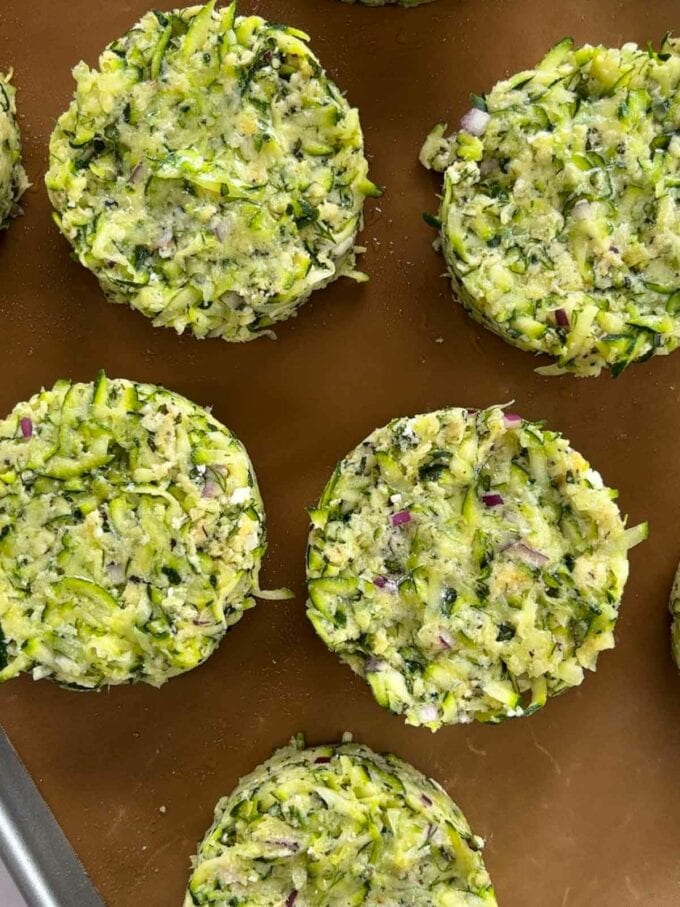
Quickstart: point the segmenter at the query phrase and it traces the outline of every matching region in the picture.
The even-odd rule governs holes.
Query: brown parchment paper
[[[82,58],[93,65],[105,43],[123,33],[148,7],[143,0],[4,0],[0,4],[0,69],[14,66],[31,188],[25,199],[26,213],[0,241],[0,412],[61,376],[88,381],[101,366],[111,375],[161,383],[207,405],[244,440],[256,466],[268,512],[271,544],[262,581],[295,588],[294,602],[262,603],[236,626],[206,665],[158,690],[143,687],[79,694],[24,678],[0,688],[0,719],[106,900],[113,907],[180,905],[194,846],[209,824],[216,799],[299,729],[313,742],[334,740],[346,729],[374,748],[393,751],[441,781],[487,841],[487,862],[503,907],[669,907],[680,904],[680,677],[670,658],[666,599],[680,551],[680,352],[635,366],[618,379],[539,378],[535,359],[477,327],[453,301],[421,212],[435,210],[439,179],[420,168],[416,156],[425,133],[441,118],[453,123],[467,108],[467,95],[537,61],[552,43],[569,33],[581,42],[657,41],[680,22],[678,0],[441,0],[414,10],[364,8],[329,0],[242,0],[241,9],[308,30],[322,62],[360,110],[375,179],[389,188],[384,199],[368,204],[364,264],[372,280],[361,288],[344,279],[323,292],[278,330],[279,340],[238,345],[180,337],[121,306],[107,305],[94,279],[74,261],[52,222],[43,182],[48,134],[72,93],[71,67]],[[335,462],[371,430],[394,416],[452,404],[482,406],[515,399],[513,409],[561,430],[619,492],[632,524],[649,518],[651,539],[631,553],[631,576],[622,607],[615,652],[602,654],[597,673],[535,716],[496,727],[462,726],[431,732],[410,728],[375,704],[366,686],[323,647],[304,617],[305,506],[314,503]]]

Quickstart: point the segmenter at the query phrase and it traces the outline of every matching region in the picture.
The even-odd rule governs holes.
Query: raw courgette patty
[[[159,686],[170,677],[196,667],[212,653],[227,630],[252,605],[265,541],[265,517],[252,466],[242,444],[204,409],[160,387],[101,376],[92,384],[72,384],[66,380],[20,404],[0,426],[0,682],[22,671],[87,688],[138,681]]]
[[[445,172],[441,212],[441,243],[457,295],[473,317],[517,347],[555,357],[556,363],[538,371],[549,374],[597,375],[604,367],[617,374],[634,361],[673,351],[680,341],[680,42],[666,37],[658,53],[626,43],[620,50],[588,45],[576,49],[569,38],[557,44],[535,68],[498,83],[486,97],[473,97],[474,108],[463,117],[459,133],[445,139],[446,123],[435,127],[420,153],[424,166]]]
[[[348,744],[301,749],[302,743],[281,750],[239,783],[231,795],[218,802],[214,823],[199,847],[184,906],[220,904],[236,907],[379,907],[490,907],[497,903],[481,854],[483,841],[471,832],[465,817],[439,785],[393,755],[378,755],[362,745]]]
[[[672,618],[672,626],[671,630],[672,638],[672,652],[677,665],[680,669],[680,566],[675,577],[671,596],[670,607]]]
[[[604,487],[600,476],[560,435],[494,406],[482,411],[447,409],[394,421],[376,430],[340,463],[312,515],[307,561],[309,618],[324,642],[369,683],[378,702],[412,723],[436,730],[444,724],[477,720],[494,722],[535,711],[547,698],[583,681],[584,669],[595,670],[598,653],[615,645],[613,632],[628,571],[627,549],[646,536],[646,525],[626,531],[612,490]]]
[[[15,90],[10,81],[10,75],[0,74],[0,229],[7,227],[11,218],[18,212],[18,201],[29,184],[21,161],[21,142],[16,115]]]
[[[212,2],[168,13],[150,12],[100,56],[98,71],[81,62],[73,71],[77,86],[72,106],[60,117],[50,143],[50,167],[46,180],[58,224],[81,262],[97,276],[110,301],[126,302],[159,324],[232,341],[247,341],[292,315],[313,291],[344,275],[365,279],[355,268],[355,243],[366,195],[381,194],[368,178],[358,111],[350,107],[309,49],[303,31],[269,23],[256,16],[235,18],[234,5],[217,10]]]

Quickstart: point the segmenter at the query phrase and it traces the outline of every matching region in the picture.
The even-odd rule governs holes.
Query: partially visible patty
[[[217,804],[214,823],[200,844],[186,894],[185,907],[216,904],[225,907],[439,907],[496,907],[496,897],[481,856],[483,841],[473,833],[461,811],[439,785],[393,755],[379,755],[364,746],[348,743],[305,749],[301,738],[297,744],[280,750],[238,783],[234,791]]]
[[[201,407],[163,388],[100,375],[94,383],[79,384],[63,381],[20,404],[0,424],[0,683],[23,671],[84,688],[140,681],[159,686],[168,678],[197,666],[213,652],[228,629],[253,604],[265,541],[264,510],[249,457],[237,438]]]
[[[16,92],[10,81],[12,74],[4,75],[0,73],[0,229],[8,227],[10,219],[19,212],[18,201],[29,184],[22,163],[21,139],[16,114]]]
[[[613,49],[597,46],[575,47],[569,38],[556,45],[536,67],[498,83],[486,96],[473,98],[475,106],[462,120],[460,131],[445,139],[446,123],[436,127],[421,150],[422,163],[445,173],[441,211],[441,243],[457,296],[472,316],[516,347],[553,356],[556,364],[539,370],[548,374],[597,375],[604,367],[617,375],[630,363],[673,351],[680,342],[680,40],[667,38],[657,52],[629,44]]]

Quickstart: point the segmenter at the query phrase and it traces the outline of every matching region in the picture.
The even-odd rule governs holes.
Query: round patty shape
[[[562,436],[496,407],[480,411],[448,409],[394,421],[377,430],[340,462],[313,515],[307,556],[308,616],[324,642],[369,683],[377,701],[413,724],[431,728],[474,719],[491,722],[527,714],[543,706],[547,697],[581,683],[585,668],[594,670],[599,651],[614,647],[613,631],[628,570],[626,550],[646,536],[646,526],[626,531],[611,490]]]
[[[150,12],[102,54],[97,71],[81,63],[75,69],[76,93],[69,110],[60,117],[50,143],[50,167],[46,181],[59,225],[80,259],[98,278],[111,302],[127,302],[159,324],[232,341],[247,341],[290,316],[311,293],[342,275],[366,278],[355,270],[355,238],[361,226],[364,197],[381,193],[368,178],[358,111],[350,107],[307,47],[307,35],[295,29],[269,23],[256,16],[236,18],[234,5],[217,10],[212,2],[169,13]]]
[[[87,688],[138,681],[160,686],[167,678],[196,667],[214,651],[226,631],[253,603],[261,558],[265,548],[265,517],[252,466],[242,444],[204,409],[160,387],[101,376],[92,384],[73,384],[66,380],[20,404],[0,425],[0,682],[28,670],[37,679],[48,676],[62,683]]]
[[[472,833],[462,812],[436,783],[393,755],[378,755],[366,747],[350,743],[304,749],[302,742],[281,750],[239,783],[231,795],[218,802],[214,823],[199,847],[184,906],[217,904],[239,907],[379,907],[493,907],[497,902],[480,853],[484,842]]]
[[[18,201],[29,184],[22,164],[21,143],[18,124],[16,118],[15,88],[10,84],[11,73],[7,75],[0,74],[0,229],[8,227],[10,219],[19,212]]]
[[[576,49],[569,38],[557,44],[536,67],[499,83],[462,118],[460,132],[445,139],[446,123],[437,126],[422,148],[421,159],[425,166],[445,172],[441,213],[441,243],[457,295],[473,317],[517,347],[555,357],[555,364],[538,370],[546,374],[595,375],[607,367],[616,375],[632,362],[673,351],[680,342],[680,41],[667,38],[658,53],[626,43],[620,50],[588,45]]]

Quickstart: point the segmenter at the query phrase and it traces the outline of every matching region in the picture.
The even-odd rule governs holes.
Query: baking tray
[[[324,64],[360,109],[375,180],[389,187],[384,199],[368,203],[364,264],[372,280],[361,288],[345,280],[317,294],[296,319],[278,328],[279,340],[238,345],[176,337],[126,308],[106,304],[93,278],[74,262],[52,222],[42,182],[49,131],[72,94],[70,67],[82,58],[93,64],[100,50],[146,11],[147,0],[3,0],[0,9],[0,66],[15,66],[28,169],[35,186],[26,196],[26,214],[0,240],[0,411],[62,375],[87,381],[103,366],[109,374],[164,384],[206,405],[245,441],[257,469],[269,516],[270,548],[262,581],[268,586],[292,585],[294,602],[262,603],[235,627],[206,665],[158,690],[140,687],[79,694],[23,677],[0,688],[0,720],[105,900],[112,907],[178,905],[196,842],[210,822],[214,804],[238,779],[301,729],[312,743],[337,739],[346,730],[377,750],[392,750],[441,782],[462,806],[476,831],[487,836],[487,862],[503,907],[669,907],[680,904],[680,678],[670,659],[666,603],[680,550],[680,352],[633,367],[617,379],[540,378],[533,370],[540,362],[476,326],[453,301],[421,212],[434,209],[438,179],[417,165],[419,145],[432,124],[446,116],[453,124],[468,106],[467,95],[535,62],[562,35],[608,44],[655,39],[678,25],[678,0],[442,0],[415,10],[370,9],[329,0],[243,0],[241,9],[308,30]],[[534,716],[497,726],[452,726],[437,733],[411,728],[376,705],[367,688],[318,641],[304,615],[305,506],[314,503],[336,460],[388,418],[451,404],[479,407],[511,400],[515,410],[562,430],[619,491],[631,523],[650,519],[650,540],[634,550],[614,652],[602,654],[596,675]]]

